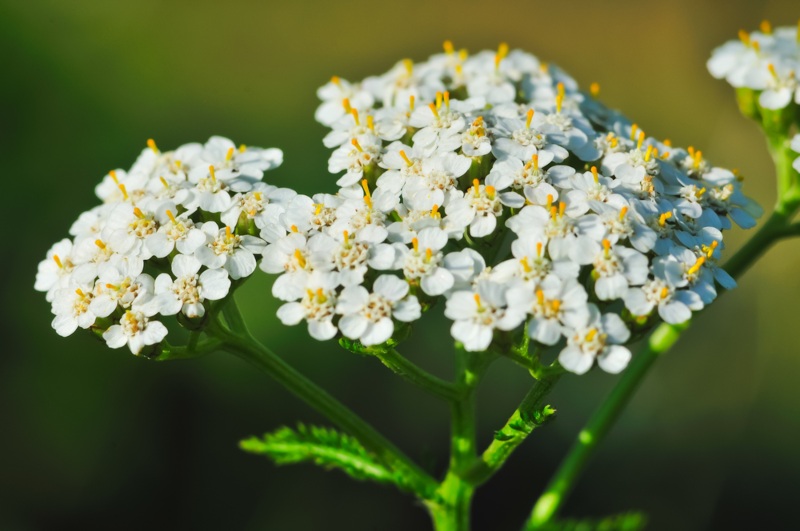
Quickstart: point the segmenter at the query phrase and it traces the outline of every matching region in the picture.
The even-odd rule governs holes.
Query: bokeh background
[[[52,243],[65,236],[74,217],[94,204],[93,185],[111,168],[129,166],[151,136],[165,149],[220,133],[247,144],[284,149],[286,164],[267,178],[305,193],[334,189],[321,140],[325,130],[313,121],[316,88],[335,74],[353,80],[384,71],[404,56],[420,60],[440,50],[444,38],[473,52],[506,41],[563,67],[581,83],[600,82],[602,98],[636,120],[649,134],[698,147],[715,163],[743,171],[749,193],[767,207],[774,200],[772,168],[757,126],[738,116],[731,88],[707,75],[704,64],[713,47],[768,18],[776,25],[796,24],[800,13],[796,1],[546,2],[340,2],[1,0],[0,5],[0,132],[2,213],[9,226],[3,231],[0,380],[0,530],[120,529],[376,529],[428,529],[427,514],[408,497],[308,466],[281,468],[237,449],[237,440],[297,421],[321,422],[320,418],[274,383],[233,357],[219,354],[188,362],[153,363],[113,350],[80,333],[63,340],[50,329],[49,305],[32,288],[37,264]],[[592,463],[564,511],[570,516],[593,516],[639,508],[650,514],[652,529],[792,528],[796,523],[800,476],[800,313],[800,242],[789,242],[772,251],[740,281],[741,286],[700,317],[678,346],[658,364]],[[374,423],[433,471],[444,469],[447,452],[447,413],[443,406],[400,381],[373,360],[360,358],[278,324],[266,275],[256,275],[240,296],[250,325],[271,346]],[[579,428],[617,379],[597,371],[585,377],[566,377],[552,397],[558,419],[530,439],[476,498],[475,529],[517,529]],[[507,363],[496,363],[480,392],[480,431],[484,444],[525,393],[531,379]],[[444,321],[440,319],[418,328],[405,350],[417,362],[445,376],[452,368]],[[726,240],[731,251],[743,241],[742,231],[732,231]]]

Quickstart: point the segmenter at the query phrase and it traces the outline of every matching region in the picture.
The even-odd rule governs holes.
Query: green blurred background
[[[738,115],[731,89],[707,75],[704,64],[713,47],[768,18],[776,25],[796,24],[800,13],[796,1],[546,2],[254,2],[79,1],[1,0],[0,5],[0,135],[4,215],[10,226],[3,245],[2,312],[3,353],[0,357],[0,530],[117,529],[427,529],[427,515],[409,497],[310,467],[281,468],[238,450],[237,440],[297,421],[321,422],[321,418],[270,381],[230,355],[213,355],[191,362],[153,363],[110,349],[82,334],[61,340],[51,329],[49,306],[32,288],[37,263],[80,213],[94,204],[93,185],[111,168],[129,166],[150,136],[164,149],[219,133],[248,144],[284,149],[286,163],[268,178],[306,193],[334,189],[334,178],[325,172],[324,128],[314,123],[315,89],[334,74],[353,80],[384,71],[404,56],[421,60],[440,49],[444,38],[473,52],[506,41],[563,67],[581,83],[600,82],[602,99],[634,118],[649,134],[698,147],[717,165],[739,168],[747,177],[747,191],[767,207],[774,200],[772,168],[758,128]],[[800,292],[800,244],[791,241],[772,251],[742,279],[741,287],[701,316],[678,347],[661,361],[594,460],[564,511],[570,515],[590,517],[639,507],[651,514],[651,529],[792,528],[795,523],[800,474],[800,356],[797,333]],[[374,423],[432,470],[442,471],[447,455],[447,413],[443,406],[407,386],[375,362],[308,339],[304,329],[280,327],[265,275],[256,275],[240,297],[251,327],[271,346]],[[556,421],[532,437],[475,499],[475,529],[517,529],[582,423],[616,380],[597,371],[586,377],[566,377],[551,399],[560,412]],[[508,364],[498,362],[480,391],[480,430],[484,444],[525,393],[531,379]],[[444,320],[435,320],[418,329],[405,351],[417,362],[445,376],[452,367]],[[743,242],[741,230],[727,237],[729,251]]]

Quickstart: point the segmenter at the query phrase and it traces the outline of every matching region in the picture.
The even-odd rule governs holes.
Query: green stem
[[[377,358],[387,367],[414,385],[432,394],[449,401],[457,401],[461,396],[461,390],[455,385],[437,377],[429,373],[406,358],[394,349],[375,349],[369,352],[369,353]]]
[[[553,409],[543,405],[544,400],[560,377],[560,375],[549,375],[536,382],[526,395],[520,404],[502,428],[496,432],[494,438],[481,457],[464,475],[465,479],[477,487],[486,481],[499,470],[511,454],[527,437],[536,428],[541,425],[554,413]]]
[[[591,417],[534,507],[528,522],[528,528],[535,529],[549,523],[557,513],[595,449],[608,432],[657,358],[676,342],[688,324],[674,325],[663,323],[655,329],[642,350],[636,354],[611,393]],[[758,231],[722,268],[735,278],[741,276],[771,245],[784,236],[792,212],[787,213],[779,201],[779,205]]]
[[[439,494],[442,501],[429,507],[436,531],[468,531],[470,527],[470,514],[472,498],[475,488],[471,483],[463,478],[464,473],[474,464],[477,458],[476,451],[475,392],[483,375],[495,356],[487,352],[468,352],[461,348],[457,348],[456,357],[456,366],[457,384],[461,391],[461,398],[451,402],[451,451],[449,467],[446,476],[439,489]]]
[[[402,473],[408,480],[411,487],[423,500],[431,500],[435,498],[435,492],[438,486],[437,482],[369,424],[327,392],[312,382],[251,336],[245,328],[229,330],[216,321],[212,321],[207,329],[208,333],[222,342],[221,347],[255,366],[276,380],[288,390],[301,399],[340,428],[355,437],[369,450],[388,466]],[[242,322],[237,317],[236,302],[232,301],[226,305],[226,315],[232,327],[237,322]]]
[[[581,431],[577,439],[542,495],[534,506],[529,522],[529,528],[536,529],[549,522],[556,513],[574,485],[576,479],[593,453],[598,444],[607,433],[626,405],[650,367],[658,356],[670,348],[678,339],[681,333],[689,324],[679,325],[661,325],[650,337],[644,350],[636,355],[609,396]]]

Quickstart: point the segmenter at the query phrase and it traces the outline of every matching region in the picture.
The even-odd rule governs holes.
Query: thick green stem
[[[439,489],[440,503],[429,506],[436,531],[467,531],[470,527],[470,516],[472,497],[476,488],[463,477],[467,470],[472,467],[476,460],[476,441],[475,392],[481,378],[495,356],[487,352],[474,353],[458,348],[456,354],[456,381],[461,393],[460,399],[451,402],[451,451],[449,467],[446,476]]]
[[[266,347],[249,335],[246,328],[230,331],[215,321],[209,325],[208,333],[222,342],[221,347],[250,363],[276,380],[288,390],[301,399],[340,428],[355,437],[369,450],[388,466],[405,475],[414,491],[424,500],[433,500],[436,496],[435,492],[438,486],[435,480],[365,421],[338,400],[297,371]],[[227,306],[226,317],[232,327],[238,321],[235,303],[231,302]]]
[[[551,375],[542,378],[531,388],[517,408],[502,428],[495,433],[494,438],[479,460],[464,474],[464,479],[479,487],[500,469],[511,454],[528,436],[536,428],[542,424],[553,414],[554,410],[544,405],[544,400],[560,377],[560,375]]]
[[[591,417],[540,498],[536,502],[528,522],[528,529],[539,528],[550,522],[562,505],[588,460],[627,404],[641,381],[657,358],[677,341],[688,323],[681,325],[671,325],[664,323],[655,329],[642,350],[635,355],[612,392]],[[723,267],[734,279],[742,275],[772,244],[786,235],[786,231],[792,212],[787,213],[779,200],[778,207],[757,232]]]

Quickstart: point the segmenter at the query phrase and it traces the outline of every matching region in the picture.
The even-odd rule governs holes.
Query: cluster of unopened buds
[[[284,302],[277,315],[284,324],[306,323],[313,338],[324,340],[341,335],[368,347],[385,344],[444,297],[444,313],[452,322],[451,335],[469,351],[483,351],[527,335],[541,350],[551,349],[564,369],[583,374],[596,363],[606,372],[619,373],[629,362],[628,340],[659,322],[682,323],[715,299],[718,285],[729,290],[736,283],[717,264],[724,246],[722,232],[733,225],[751,228],[761,210],[741,192],[742,176],[711,164],[699,149],[674,147],[668,140],[657,140],[595,98],[600,88],[593,84],[587,94],[563,70],[505,46],[471,55],[446,42],[444,52],[421,63],[403,60],[385,74],[354,83],[335,77],[318,91],[317,120],[331,129],[323,143],[332,150],[328,170],[337,176],[338,191],[307,196],[261,182],[262,174],[281,163],[280,151],[238,147],[223,137],[161,153],[152,142],[129,171],[111,171],[96,189],[103,204],[80,216],[67,238],[54,246],[40,266],[36,285],[52,303],[56,332],[67,336],[78,327],[99,330],[112,348],[128,344],[134,353],[162,341],[168,332],[158,317],[179,314],[181,323],[201,322],[212,301],[224,299],[233,284],[254,273],[259,257],[261,270],[277,275],[272,294]],[[753,33],[747,42],[761,42],[762,54],[774,48]],[[785,39],[782,29],[771,36],[777,50]],[[783,75],[784,62],[769,69]]]

